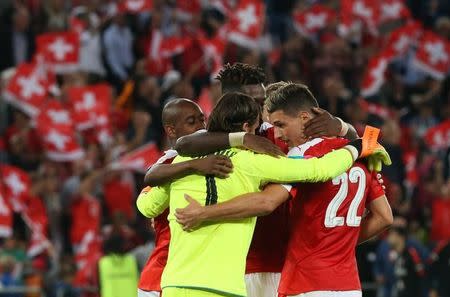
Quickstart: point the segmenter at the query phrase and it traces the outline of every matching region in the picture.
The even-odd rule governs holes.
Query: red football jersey
[[[297,186],[297,194],[293,202],[291,213],[291,232],[286,256],[286,260],[282,273],[279,289],[279,293],[283,295],[294,295],[314,291],[334,291],[361,290],[355,254],[355,249],[359,234],[361,218],[366,206],[375,199],[385,194],[376,177],[376,173],[369,172],[363,163],[357,162],[345,173],[325,183],[303,184]],[[315,139],[291,150],[290,155],[319,157],[332,150],[341,147],[346,144],[347,140],[335,138],[333,139]]]
[[[161,291],[160,282],[161,284],[161,276],[167,261],[170,238],[170,232],[169,223],[167,219],[169,213],[169,209],[167,209],[161,214],[154,218],[155,242],[155,247],[140,275],[140,279],[138,284],[138,288],[145,291]],[[169,150],[154,164],[170,164],[177,155],[176,150]],[[143,191],[148,191],[150,187],[146,187]]]
[[[246,267],[246,273],[275,272],[281,272],[284,263],[287,245],[289,237],[289,203],[284,203],[268,216],[258,217],[255,228],[251,244],[247,258]],[[288,148],[287,144],[279,139],[275,139],[273,126],[267,123],[263,123],[260,128],[259,135],[267,138],[280,147],[283,151],[287,152]]]

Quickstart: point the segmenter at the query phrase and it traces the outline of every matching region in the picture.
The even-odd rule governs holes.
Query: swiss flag
[[[122,0],[119,5],[119,11],[124,13],[135,14],[144,12],[149,11],[153,8],[153,1],[151,0]]]
[[[214,79],[218,74],[222,68],[223,62],[223,56],[225,52],[226,42],[218,33],[214,38],[208,38],[201,36],[196,40],[200,43],[204,51],[204,56],[205,60],[211,67],[211,78]]]
[[[31,239],[28,246],[27,253],[29,257],[33,257],[38,255],[46,250],[50,244],[48,238],[48,219],[45,206],[42,200],[38,197],[30,195],[27,200],[25,209],[22,213],[22,217],[24,221],[28,227],[31,231]]]
[[[156,162],[159,158],[161,154],[160,150],[154,142],[150,142],[126,154],[117,160],[110,164],[110,169],[121,170],[133,170],[141,173],[145,173],[149,167]]]
[[[380,8],[376,1],[368,0],[341,0],[341,21],[342,29],[345,36],[349,32],[350,28],[354,27],[355,21],[361,20],[363,24],[367,26],[371,32],[375,34],[378,32],[376,27],[379,21],[380,13]]]
[[[424,137],[425,142],[430,148],[434,150],[447,149],[450,145],[450,120],[447,120],[433,127],[428,129]]]
[[[394,58],[395,57],[404,55],[408,50],[416,41],[422,33],[422,25],[418,22],[412,21],[405,25],[391,32],[391,33],[387,41],[386,50],[390,58]]]
[[[419,43],[419,47],[418,47],[414,61],[414,65],[415,65],[420,69],[427,73],[436,79],[442,80],[446,75],[449,71],[450,67],[450,42],[442,38],[436,34],[430,31],[425,31]]]
[[[14,75],[10,80],[3,94],[6,101],[10,103],[30,116],[34,116],[38,113],[40,108],[47,98],[48,92],[52,84],[52,80],[47,76],[42,74],[38,64],[21,64],[17,69]]]
[[[80,46],[79,35],[77,32],[53,32],[39,35],[37,38],[37,53],[42,55],[51,68],[57,73],[65,73],[73,71],[77,69],[79,60],[79,50]]]
[[[263,1],[257,0],[241,0],[239,3],[234,13],[230,17],[230,21],[228,25],[229,32],[228,35],[229,40],[234,42],[239,45],[244,47],[253,48],[257,47],[258,41],[262,33],[264,25],[265,7]]]
[[[49,100],[42,105],[36,118],[36,122],[37,126],[41,126],[41,127],[46,125],[59,126],[73,127],[74,124],[71,115],[70,111],[63,107],[63,105],[59,101],[51,99],[53,100]]]
[[[45,125],[38,126],[38,132],[40,133],[45,151],[48,158],[54,161],[60,162],[64,162],[78,160],[84,156],[84,152],[76,140],[75,131],[71,127],[57,126],[49,124]]]
[[[398,20],[403,19],[408,19],[412,16],[409,10],[405,4],[403,0],[384,0],[379,2],[380,8],[380,17],[379,21],[382,22]]]
[[[369,112],[367,113],[372,114],[384,119],[392,118],[394,116],[394,112],[392,111],[388,108],[382,105],[374,103],[369,102],[366,100],[362,98],[360,98],[360,106],[363,110]]]
[[[73,116],[73,119],[78,130],[85,130],[97,126],[99,121],[104,122],[109,116],[111,96],[111,88],[105,84],[100,84],[96,85],[83,87],[73,87],[68,90],[68,96]]]
[[[368,63],[368,66],[364,75],[361,87],[361,94],[363,97],[367,97],[375,95],[379,90],[385,81],[385,74],[388,64],[389,60],[387,56],[383,53],[378,55],[371,58]]]
[[[13,223],[13,214],[11,209],[9,205],[6,200],[6,195],[4,189],[4,187],[2,183],[0,183],[0,238],[8,238],[12,235]]]
[[[13,212],[22,212],[25,206],[25,202],[27,201],[31,185],[31,181],[27,173],[21,169],[17,167],[8,165],[0,165],[0,174],[4,188],[3,189],[3,193],[7,203],[12,206]]]
[[[317,4],[304,11],[299,11],[294,13],[293,17],[295,29],[301,34],[306,36],[310,36],[320,30],[326,27],[332,20],[336,18],[336,12],[328,7],[318,4]]]

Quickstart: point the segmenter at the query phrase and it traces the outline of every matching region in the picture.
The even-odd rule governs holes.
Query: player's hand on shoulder
[[[184,208],[180,208],[176,209],[175,213],[176,221],[182,226],[184,231],[191,231],[197,227],[203,222],[202,215],[204,211],[204,207],[198,202],[187,194],[183,195],[189,204]]]
[[[233,166],[231,161],[228,157],[220,155],[210,155],[206,157],[193,160],[193,168],[197,173],[207,175],[213,175],[220,178],[226,178],[232,172]]]
[[[285,156],[284,152],[276,145],[269,140],[269,139],[259,136],[253,134],[247,133],[246,135],[245,133],[243,147],[254,152],[264,154],[270,155],[274,157],[283,156]]]
[[[341,131],[342,127],[341,121],[332,115],[327,111],[323,109],[319,108],[312,108],[313,112],[315,113],[315,117],[306,122],[304,128],[304,133],[306,137],[310,138],[314,138],[328,136],[339,136]]]

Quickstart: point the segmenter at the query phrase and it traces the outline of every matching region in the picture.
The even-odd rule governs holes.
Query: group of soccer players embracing
[[[204,114],[197,104],[187,99],[174,99],[164,107],[162,118],[165,131],[172,147],[145,175],[145,184],[149,186],[143,189],[137,200],[138,209],[146,217],[153,218],[156,235],[155,248],[141,274],[138,296],[188,297],[225,296],[273,297],[280,296],[362,296],[355,254],[355,246],[373,237],[393,223],[392,213],[377,173],[383,164],[390,165],[389,154],[376,142],[377,134],[372,128],[360,139],[353,127],[318,107],[316,99],[305,85],[280,81],[263,88],[264,74],[258,67],[238,63],[225,66],[217,78],[221,81],[223,95],[214,108],[206,126]]]

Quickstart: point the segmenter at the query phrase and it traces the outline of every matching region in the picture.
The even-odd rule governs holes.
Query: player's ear
[[[305,111],[300,111],[298,115],[299,118],[304,122],[306,122],[311,119],[311,114],[309,112]]]
[[[177,138],[176,135],[175,127],[172,125],[166,125],[165,124],[164,129],[166,133],[169,138]]]
[[[242,126],[242,131],[249,133],[252,133],[251,129],[251,125],[247,122],[245,122]]]

